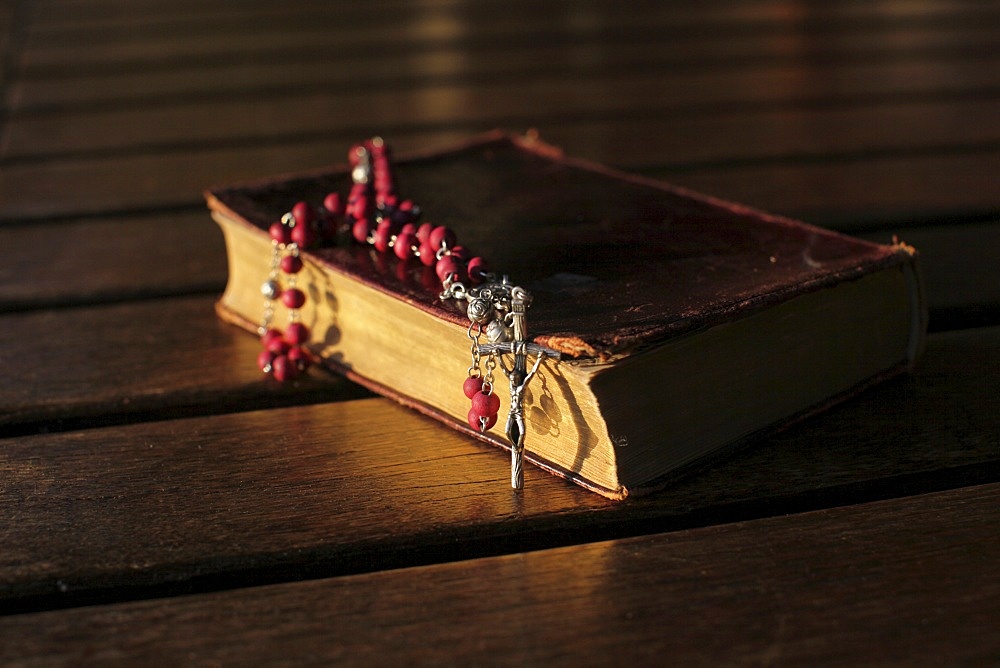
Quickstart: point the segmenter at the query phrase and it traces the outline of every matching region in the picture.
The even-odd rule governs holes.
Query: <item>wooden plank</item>
[[[315,662],[465,664],[508,662],[522,664],[638,662],[666,656],[679,665],[762,664],[991,664],[1000,656],[1000,640],[994,625],[1000,610],[1000,538],[997,531],[1000,485],[993,484],[921,496],[702,529],[366,575],[179,598],[0,618],[0,659],[6,663],[260,663]]]
[[[99,219],[84,218],[49,224],[0,228],[0,248],[19,249],[0,264],[0,313],[19,310],[210,292],[220,294],[228,276],[223,238],[205,210],[197,209],[193,211]]]
[[[630,21],[629,14],[671,19],[679,31],[695,25],[709,23],[716,29],[732,24],[742,25],[755,32],[773,23],[797,29],[855,21],[876,24],[920,24],[958,19],[981,21],[996,14],[994,7],[978,2],[882,2],[875,11],[864,3],[830,2],[804,8],[787,0],[706,2],[675,5],[648,1],[631,3],[632,12],[621,12],[619,6],[606,0],[564,0],[539,4],[524,0],[479,0],[475,2],[448,0],[373,0],[364,4],[307,0],[283,9],[259,0],[251,2],[217,1],[208,3],[191,0],[173,2],[89,2],[48,2],[29,5],[31,23],[37,30],[56,35],[77,32],[104,37],[115,37],[145,29],[159,32],[172,29],[185,32],[227,29],[233,24],[242,29],[271,25],[281,26],[314,23],[335,26],[370,21],[414,20],[423,17],[485,23],[529,14],[537,23],[579,17],[571,23],[581,29],[596,19]]]
[[[178,64],[259,61],[268,57],[287,63],[334,59],[364,65],[357,57],[359,52],[377,50],[404,60],[415,52],[452,46],[473,54],[493,51],[498,55],[537,48],[538,44],[603,51],[628,43],[641,43],[680,66],[701,64],[705,59],[737,61],[741,55],[755,62],[784,62],[797,57],[814,61],[857,60],[860,55],[881,59],[932,56],[942,59],[990,56],[1000,14],[995,8],[964,16],[943,15],[921,23],[878,21],[871,17],[846,22],[753,20],[685,21],[668,5],[656,5],[668,11],[621,12],[607,4],[604,11],[583,18],[573,11],[546,18],[536,2],[529,10],[534,20],[528,23],[512,8],[478,17],[419,13],[394,19],[383,13],[370,13],[346,20],[324,20],[322,13],[301,18],[291,27],[286,20],[266,18],[257,25],[231,27],[227,16],[191,29],[170,30],[116,29],[103,36],[100,30],[89,29],[87,33],[29,35],[22,61],[25,76],[64,76],[69,73],[136,70],[146,63],[157,69]],[[340,55],[330,53],[329,44],[336,44]],[[161,59],[164,53],[173,54],[170,61]]]
[[[619,164],[665,180],[776,212],[847,230],[869,228],[881,221],[884,227],[897,227],[909,219],[944,218],[997,212],[995,175],[1000,167],[1000,149],[991,145],[914,150],[904,154],[859,152],[845,155],[800,154],[765,164],[664,165],[663,138],[673,136],[673,124],[667,120],[652,134],[627,134],[628,143],[615,145],[608,137],[619,137],[618,124],[541,127],[541,137],[564,147],[571,155]],[[0,170],[0,222],[199,205],[204,186],[341,162],[348,143],[386,128],[360,126],[328,133],[325,138],[273,144],[258,142],[239,148],[182,148],[169,152],[10,165]],[[444,147],[469,136],[475,127],[411,132],[391,130],[384,135],[401,151]],[[643,164],[641,158],[656,160],[652,167]]]
[[[262,140],[243,147],[225,150],[192,148],[170,153],[41,163],[19,166],[7,166],[0,170],[0,221],[21,220],[42,217],[58,217],[201,206],[203,189],[211,185],[343,162],[346,148],[364,134],[354,130],[347,137],[332,131],[326,140],[310,140],[296,144],[272,144]],[[470,136],[467,130],[434,130],[415,136],[402,136],[393,143],[401,150],[423,147],[445,147]]]
[[[10,75],[22,45],[22,31],[23,27],[19,22],[19,11],[12,0],[2,0],[0,4],[0,91],[3,95],[2,100],[7,100],[12,79]]]
[[[405,55],[365,51],[362,61],[356,55],[334,51],[311,57],[294,50],[301,58],[219,58],[206,62],[183,62],[176,58],[133,71],[128,67],[93,72],[75,71],[41,76],[24,73],[12,84],[8,97],[13,115],[20,115],[115,107],[146,106],[203,100],[248,99],[327,91],[405,89],[533,80],[599,80],[639,74],[659,74],[659,88],[669,88],[682,99],[731,104],[786,100],[788,104],[870,98],[873,103],[900,96],[933,95],[967,96],[978,91],[987,95],[998,87],[995,49],[962,61],[915,57],[911,59],[853,58],[827,63],[812,61],[805,65],[795,57],[775,55],[772,62],[762,56],[759,49],[734,62],[706,52],[697,58],[688,51],[673,53],[657,44],[628,41],[610,48],[542,43],[524,49],[499,52],[450,47],[426,48]]]
[[[1000,167],[1000,147],[986,145],[979,147],[947,147],[910,152],[859,153],[833,156],[803,155],[770,164],[706,164],[700,168],[686,167],[643,170],[651,176],[714,195],[845,231],[869,230],[873,227],[895,227],[913,219],[961,220],[965,217],[996,216],[997,210],[996,172]]]
[[[368,127],[419,129],[535,124],[544,129],[584,121],[610,123],[616,134],[646,134],[644,125],[657,125],[663,142],[658,160],[668,156],[672,162],[743,159],[785,153],[806,148],[813,152],[893,149],[996,141],[1000,135],[996,123],[1000,101],[993,99],[935,99],[874,104],[863,98],[844,105],[826,95],[808,105],[783,104],[795,89],[787,78],[784,87],[762,88],[745,81],[749,101],[729,91],[707,92],[699,85],[683,90],[665,84],[661,72],[594,81],[538,80],[470,85],[428,86],[402,90],[288,92],[267,98],[161,104],[151,107],[97,110],[10,118],[4,144],[4,160],[10,163],[67,156],[112,155],[202,146],[217,147],[248,145],[263,140],[328,137],[331,128],[356,128],[360,116]]]
[[[266,380],[254,363],[260,346],[255,338],[216,319],[211,296],[163,300],[150,300],[109,306],[12,314],[0,318],[7,334],[0,358],[4,373],[0,386],[0,434],[20,433],[28,430],[78,428],[141,419],[157,419],[214,412],[368,396],[366,392],[339,377],[317,373],[286,387]]]
[[[934,336],[916,375],[880,386],[652,496],[616,504],[529,467],[524,494],[510,491],[508,455],[382,399],[211,416],[6,439],[0,449],[0,526],[5,526],[4,550],[0,552],[0,599],[8,610],[38,609],[383,569],[511,552],[794,512],[1000,479],[1000,419],[990,398],[999,368],[990,362],[1000,353],[1000,329],[966,331]],[[166,360],[178,388],[207,372],[205,360]],[[105,362],[103,386],[128,383],[130,376]],[[218,373],[237,374],[246,359],[217,356]],[[133,374],[157,374],[161,359],[153,353]],[[33,381],[55,398],[60,388],[45,379]],[[34,373],[46,373],[55,366],[46,360]],[[15,367],[6,378],[24,378]],[[105,347],[126,355],[119,345]]]

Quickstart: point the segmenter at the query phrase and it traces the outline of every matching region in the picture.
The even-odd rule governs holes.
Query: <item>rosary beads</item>
[[[307,299],[295,280],[303,265],[298,252],[316,243],[333,243],[339,235],[348,234],[356,243],[369,245],[379,253],[392,253],[405,267],[417,261],[428,269],[432,266],[442,288],[439,299],[465,301],[472,360],[462,389],[472,403],[466,419],[471,428],[483,433],[496,424],[501,402],[494,392],[494,370],[499,366],[508,379],[511,401],[505,429],[511,445],[511,483],[514,488],[523,488],[523,458],[525,431],[524,390],[545,358],[558,359],[560,353],[527,341],[526,312],[532,297],[521,287],[512,285],[505,275],[499,281],[482,257],[471,256],[448,227],[419,223],[421,209],[410,200],[400,200],[396,192],[388,149],[378,137],[354,146],[349,154],[353,184],[345,203],[337,192],[327,195],[318,211],[301,201],[269,228],[272,250],[269,274],[261,289],[264,299],[264,311],[259,330],[264,349],[257,360],[260,368],[280,381],[291,380],[308,368],[310,361],[303,347],[311,333],[301,321],[300,310]],[[274,301],[278,299],[288,308],[288,323],[283,332],[274,327]],[[529,357],[536,358],[528,371]]]
[[[296,277],[304,266],[298,252],[300,247],[305,247],[312,243],[308,207],[296,205],[292,212],[284,215],[280,221],[272,224],[269,230],[272,243],[272,249],[269,276],[260,289],[264,299],[264,312],[258,331],[264,348],[258,357],[258,366],[266,373],[270,373],[279,381],[289,381],[309,367],[309,359],[302,346],[308,339],[311,332],[300,321],[300,310],[306,299],[303,291],[296,286]],[[283,333],[273,327],[274,307],[273,302],[279,298],[288,310],[288,323]],[[278,279],[284,277],[284,287]]]

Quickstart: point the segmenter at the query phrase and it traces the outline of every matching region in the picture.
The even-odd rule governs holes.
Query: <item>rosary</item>
[[[523,287],[512,285],[506,275],[498,279],[481,256],[470,257],[467,250],[456,243],[456,236],[449,228],[425,222],[417,226],[422,210],[410,200],[400,200],[396,193],[388,147],[377,137],[354,146],[348,154],[352,170],[352,188],[345,202],[337,192],[327,195],[318,211],[301,201],[268,228],[273,247],[268,277],[261,287],[265,310],[258,330],[264,348],[258,358],[258,366],[279,381],[291,380],[308,368],[310,361],[303,347],[311,333],[300,320],[300,309],[305,302],[305,295],[296,285],[296,276],[303,266],[299,251],[321,242],[333,243],[340,234],[348,234],[356,243],[367,244],[380,253],[392,252],[401,262],[418,262],[433,268],[443,288],[437,298],[465,302],[472,360],[462,389],[472,403],[467,417],[470,427],[483,434],[497,423],[500,401],[494,391],[494,370],[499,367],[508,380],[511,400],[505,427],[511,450],[511,487],[523,489],[523,464],[525,433],[524,391],[545,358],[559,359],[559,352],[527,341],[526,313],[532,297]],[[288,323],[283,332],[274,327],[274,301],[279,299],[288,309]]]

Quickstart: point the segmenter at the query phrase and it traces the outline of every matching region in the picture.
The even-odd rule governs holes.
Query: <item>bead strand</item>
[[[264,348],[258,357],[258,366],[265,372],[281,382],[291,380],[308,368],[310,361],[303,348],[310,335],[309,329],[301,322],[300,310],[306,301],[305,293],[297,287],[297,276],[304,266],[298,250],[301,246],[308,246],[315,240],[309,208],[299,203],[279,221],[272,224],[269,229],[272,243],[272,257],[270,273],[261,290],[265,300],[264,315],[258,331]],[[288,311],[288,324],[283,332],[273,327],[274,301],[280,299]],[[282,276],[284,280],[284,288],[281,281]]]
[[[433,267],[444,291],[450,293],[465,275],[474,286],[491,278],[486,261],[480,256],[469,258],[467,249],[457,243],[456,235],[450,228],[426,222],[416,227],[421,212],[410,200],[398,201],[387,147],[380,139],[376,138],[351,149],[353,185],[348,212],[353,237],[360,243],[367,243],[380,253],[387,253],[390,249],[399,260],[405,263],[416,257],[425,267]],[[462,389],[472,404],[467,417],[470,426],[480,432],[488,431],[497,421],[501,401],[493,391],[492,369],[497,363],[492,354],[487,360],[487,374],[485,378],[480,377],[478,354],[473,354],[473,365]],[[375,203],[375,228],[368,222],[369,202],[373,196]],[[478,334],[474,339],[470,328],[474,349],[478,342]]]
[[[410,200],[400,200],[396,192],[389,150],[379,137],[353,147],[350,153],[353,183],[345,211],[345,225],[350,228],[352,237],[359,243],[369,245],[382,254],[392,252],[399,260],[406,261],[416,257],[424,266],[432,267],[443,285],[448,278],[453,283],[465,276],[476,285],[485,279],[489,271],[486,261],[480,257],[469,258],[468,250],[457,244],[455,233],[447,227],[425,222],[417,226],[422,210]]]
[[[311,332],[300,320],[300,310],[305,301],[305,294],[296,287],[296,277],[303,267],[298,252],[320,241],[332,242],[338,228],[345,231],[355,242],[372,247],[378,253],[395,255],[404,270],[413,261],[432,269],[444,291],[451,294],[467,279],[472,286],[494,279],[484,258],[472,255],[466,248],[458,244],[456,235],[450,228],[426,222],[418,224],[422,211],[411,199],[400,200],[397,194],[389,149],[379,137],[351,147],[349,154],[353,184],[345,201],[337,192],[328,193],[318,211],[300,201],[270,228],[273,250],[271,274],[262,288],[265,298],[265,309],[260,331],[264,348],[258,360],[259,367],[279,381],[291,380],[308,367],[308,358],[303,350]],[[479,370],[479,355],[473,354],[474,364],[462,390],[472,402],[467,421],[476,431],[485,431],[497,423],[500,401],[493,389],[493,369],[497,364],[493,354],[485,360],[486,376]],[[273,300],[279,298],[288,309],[289,323],[284,333],[272,328]],[[482,331],[481,326],[474,337],[470,331],[474,351]],[[279,274],[284,276],[285,288],[280,287]]]

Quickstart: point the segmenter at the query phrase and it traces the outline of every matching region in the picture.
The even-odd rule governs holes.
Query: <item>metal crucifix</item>
[[[530,297],[520,286],[510,289],[509,311],[503,319],[509,324],[511,340],[477,345],[479,355],[497,354],[500,359],[500,365],[509,381],[511,402],[506,423],[506,431],[511,447],[511,486],[517,490],[524,486],[523,461],[526,426],[524,416],[524,390],[537,371],[541,363],[546,357],[559,359],[560,354],[556,351],[527,341],[526,312]],[[509,367],[504,361],[503,355],[513,355],[513,362]],[[528,358],[532,355],[536,356],[530,372],[528,370]]]

